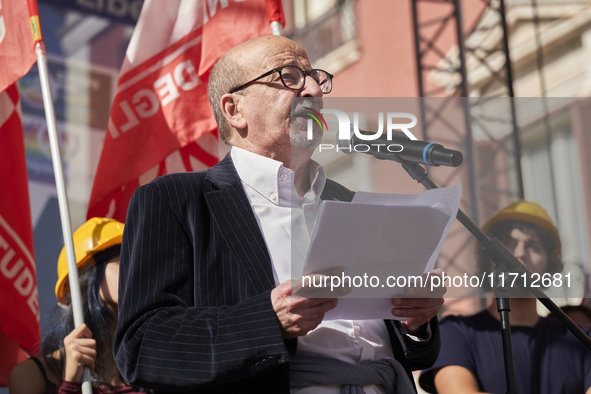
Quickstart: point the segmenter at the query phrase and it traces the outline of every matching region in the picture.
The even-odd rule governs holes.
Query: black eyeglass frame
[[[334,76],[326,71],[321,69],[313,69],[309,71],[305,71],[296,66],[288,65],[273,69],[246,83],[230,90],[229,93],[234,93],[247,87],[253,83],[265,77],[274,73],[278,71],[281,81],[285,87],[291,90],[300,90],[304,89],[306,81],[306,77],[308,76],[312,77],[312,72],[316,71],[320,71],[326,73],[329,78],[331,83],[330,90],[324,94],[329,94],[332,90],[332,80]],[[304,76],[301,88],[292,88],[287,85],[283,78],[281,71],[288,67],[296,68],[301,71]],[[320,87],[320,82],[317,82],[319,85]]]

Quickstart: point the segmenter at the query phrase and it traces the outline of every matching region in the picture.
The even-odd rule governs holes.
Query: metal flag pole
[[[54,106],[50,87],[46,53],[41,30],[36,0],[28,0],[31,27],[33,35],[45,113],[57,191],[62,230],[67,260],[70,292],[75,328],[84,323],[82,301],[72,234],[71,221],[68,200],[66,190],[58,136]],[[89,369],[85,366],[82,378],[82,394],[92,394]]]

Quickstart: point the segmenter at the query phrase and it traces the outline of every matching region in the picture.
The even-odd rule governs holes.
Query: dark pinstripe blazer
[[[164,392],[187,391],[203,393],[289,393],[289,374],[288,363],[296,348],[297,340],[283,341],[270,298],[270,292],[275,287],[270,258],[265,242],[232,161],[229,155],[217,165],[203,172],[179,173],[160,177],[136,190],[129,205],[121,252],[119,299],[119,318],[114,343],[115,360],[124,378],[130,383]],[[439,351],[438,324],[433,324],[434,335],[429,343],[416,343],[403,336],[395,325],[387,322],[393,347],[398,348],[399,360],[409,369],[423,369],[433,364]],[[351,200],[354,193],[329,180],[322,195],[324,199]]]

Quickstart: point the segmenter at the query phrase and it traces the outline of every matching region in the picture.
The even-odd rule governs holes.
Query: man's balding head
[[[245,42],[236,46],[228,51],[215,63],[209,76],[208,91],[209,100],[217,123],[221,139],[231,146],[232,129],[226,120],[221,107],[222,96],[234,88],[243,84],[274,67],[271,63],[273,63],[272,55],[277,52],[291,52],[306,56],[305,51],[296,43],[282,36],[261,36]],[[244,95],[249,92],[249,86],[235,93]]]

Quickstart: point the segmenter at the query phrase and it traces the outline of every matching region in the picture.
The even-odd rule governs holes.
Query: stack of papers
[[[342,280],[350,277],[353,284],[350,293],[339,298],[338,306],[326,314],[325,320],[338,319],[392,319],[390,298],[404,296],[404,289],[392,285],[399,276],[399,285],[407,278],[430,272],[434,267],[443,243],[457,214],[461,196],[461,183],[454,186],[430,190],[417,194],[385,194],[357,192],[352,202],[323,201],[320,207],[303,271],[302,276],[329,271],[334,274],[335,270],[341,272]],[[361,278],[366,278],[360,287]]]

